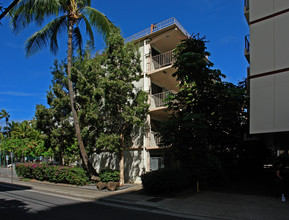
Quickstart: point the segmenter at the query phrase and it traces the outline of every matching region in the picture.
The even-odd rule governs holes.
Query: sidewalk
[[[96,202],[100,202],[113,205],[124,206],[142,209],[152,212],[163,213],[196,219],[240,219],[269,220],[276,219],[281,220],[289,219],[289,201],[282,203],[278,198],[262,196],[243,195],[227,193],[214,192],[206,191],[198,193],[188,193],[184,195],[179,195],[173,198],[164,198],[148,196],[140,193],[141,185],[132,185],[125,189],[112,192],[108,191],[99,191],[92,187],[80,187],[61,184],[46,183],[40,182],[26,182],[15,180],[14,179],[13,184],[31,187],[31,188],[35,190],[84,199]],[[4,177],[0,177],[0,183],[11,183],[11,179]]]

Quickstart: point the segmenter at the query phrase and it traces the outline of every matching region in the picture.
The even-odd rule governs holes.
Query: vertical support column
[[[144,90],[148,95],[148,104],[150,104],[150,79],[147,75],[147,74],[149,71],[150,54],[151,48],[150,43],[150,39],[146,39],[148,40],[144,40],[144,54],[143,52],[144,58],[144,67],[143,71],[144,77],[144,84],[143,86]],[[143,166],[145,170],[145,171],[149,171],[149,168],[147,167],[148,161],[149,160],[148,157],[147,147],[149,146],[149,139],[150,121],[150,117],[148,114],[144,128],[143,143]]]

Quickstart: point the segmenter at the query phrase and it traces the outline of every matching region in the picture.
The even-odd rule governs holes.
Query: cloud
[[[231,36],[228,36],[221,38],[218,42],[223,45],[234,44],[238,43],[239,41],[239,39],[235,36],[229,35]]]
[[[16,49],[22,48],[23,47],[11,41],[5,41],[3,42],[4,46],[11,48]]]
[[[32,93],[20,92],[15,91],[11,91],[1,92],[0,90],[0,95],[16,96],[28,97],[31,96],[37,96],[41,94]]]

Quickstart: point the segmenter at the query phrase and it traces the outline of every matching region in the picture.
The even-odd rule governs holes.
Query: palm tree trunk
[[[75,107],[74,99],[75,95],[73,88],[73,84],[71,80],[71,75],[72,59],[73,53],[72,42],[73,32],[74,20],[70,19],[69,23],[68,40],[68,47],[67,66],[68,86],[70,98],[71,109],[72,111],[76,134],[79,146],[80,153],[82,160],[84,169],[86,169],[91,177],[92,177],[94,173],[93,172],[92,167],[89,163],[88,156],[85,149],[81,134],[80,126],[79,121]]]

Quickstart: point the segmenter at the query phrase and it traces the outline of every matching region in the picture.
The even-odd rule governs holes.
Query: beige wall
[[[250,133],[261,133],[274,132],[289,131],[289,72],[279,72],[275,73],[274,71],[278,71],[289,67],[289,13],[285,13],[250,25],[250,76],[258,76],[258,74],[265,74],[270,72],[274,73],[270,75],[262,76],[250,79]],[[289,8],[289,0],[250,0],[250,22]]]

